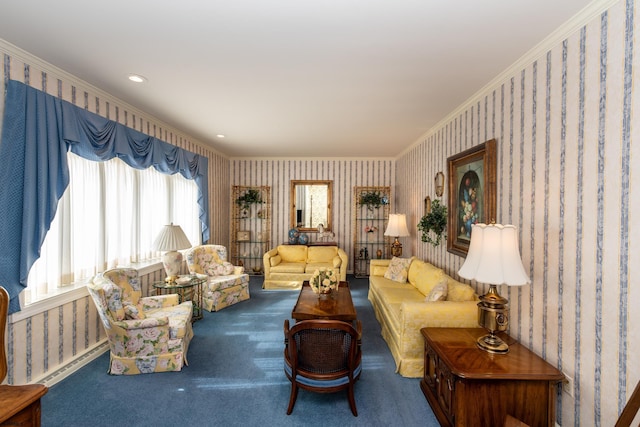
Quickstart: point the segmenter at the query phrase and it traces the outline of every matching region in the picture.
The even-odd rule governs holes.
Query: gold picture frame
[[[447,251],[462,256],[466,256],[469,247],[471,231],[471,225],[475,223],[490,223],[496,221],[496,171],[497,143],[494,138],[477,146],[455,155],[447,158],[448,186],[448,213],[447,236]]]
[[[434,181],[435,193],[437,197],[442,197],[442,196],[444,192],[444,188],[445,178],[443,172],[439,171],[435,176]]]

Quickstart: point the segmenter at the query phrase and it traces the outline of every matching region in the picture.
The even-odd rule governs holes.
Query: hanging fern
[[[434,200],[431,206],[431,210],[427,215],[423,216],[417,226],[418,230],[422,231],[421,241],[424,242],[429,243],[436,247],[440,244],[447,224],[447,210],[446,206],[442,205],[439,200]],[[432,238],[431,233],[435,234],[435,238]]]

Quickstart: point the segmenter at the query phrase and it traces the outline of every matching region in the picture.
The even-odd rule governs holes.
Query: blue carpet
[[[395,365],[390,352],[380,333],[380,328],[367,297],[368,280],[348,277],[358,316],[363,325],[363,371],[355,390],[358,418],[351,414],[345,392],[321,394],[300,390],[292,415],[285,415],[291,386],[283,372],[283,320],[289,318],[299,292],[287,291],[265,291],[261,289],[262,277],[252,277],[250,285],[251,299],[213,313],[204,312],[204,318],[194,324],[194,335],[188,354],[189,365],[180,372],[175,372],[130,376],[112,376],[107,374],[108,354],[104,354],[68,378],[53,386],[42,400],[42,426],[99,426],[118,425],[141,426],[168,426],[190,424],[210,426],[435,426],[439,425],[419,387],[419,379],[405,378],[395,373]]]

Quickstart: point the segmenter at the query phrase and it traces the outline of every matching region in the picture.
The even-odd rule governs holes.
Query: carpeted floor
[[[345,392],[321,394],[301,390],[292,415],[285,415],[291,386],[283,372],[283,321],[290,316],[298,292],[261,290],[262,277],[252,277],[250,287],[251,299],[214,313],[205,312],[204,318],[194,324],[195,335],[188,353],[189,365],[180,372],[127,376],[113,376],[106,374],[108,357],[106,353],[68,378],[53,386],[42,400],[42,426],[102,426],[113,425],[146,426],[202,425],[249,426],[439,426],[419,387],[419,380],[404,378],[394,372],[395,366],[390,351],[380,335],[380,328],[367,297],[368,280],[349,277],[354,303],[363,327],[363,372],[355,390],[358,418],[351,414]]]

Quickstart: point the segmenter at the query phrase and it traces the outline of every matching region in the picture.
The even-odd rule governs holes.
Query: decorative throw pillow
[[[215,263],[211,265],[207,268],[206,273],[210,276],[222,276],[229,275],[233,274],[234,270],[234,266],[230,263],[226,261],[222,263]]]
[[[425,301],[430,302],[441,301],[445,301],[447,297],[448,289],[447,282],[446,278],[444,280],[435,285],[429,294],[425,299]]]
[[[412,260],[411,258],[403,258],[393,257],[384,275],[384,278],[394,281],[402,283],[406,283],[407,279],[409,266]]]

